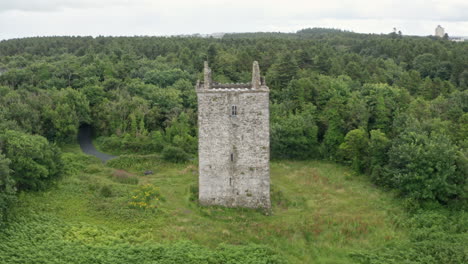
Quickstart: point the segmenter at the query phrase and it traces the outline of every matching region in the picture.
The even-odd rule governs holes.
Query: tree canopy
[[[226,34],[222,39],[187,37],[50,37],[5,40],[0,42],[0,132],[3,142],[1,148],[8,159],[3,159],[18,187],[25,189],[36,189],[42,187],[41,179],[58,177],[58,153],[54,145],[73,142],[81,124],[93,126],[98,141],[105,150],[123,153],[145,153],[162,152],[167,159],[180,162],[197,156],[197,102],[194,87],[196,80],[202,78],[203,60],[209,60],[215,80],[225,82],[249,82],[252,61],[257,60],[270,88],[271,130],[271,153],[273,158],[308,159],[329,159],[349,164],[357,171],[369,174],[376,184],[398,189],[402,195],[420,200],[434,200],[445,204],[463,197],[467,183],[467,172],[468,52],[468,43],[457,43],[446,40],[393,34],[386,35],[362,34],[337,30],[316,28],[300,30],[296,33],[258,33]],[[418,184],[426,187],[417,190]]]

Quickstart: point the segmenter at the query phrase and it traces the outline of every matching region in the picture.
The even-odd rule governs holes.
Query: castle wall
[[[270,208],[269,147],[269,90],[253,89],[216,89],[210,90],[198,91],[199,159],[199,202],[204,205],[220,205],[230,207],[247,207],[256,208],[261,207]],[[232,106],[237,106],[237,116],[232,116]]]

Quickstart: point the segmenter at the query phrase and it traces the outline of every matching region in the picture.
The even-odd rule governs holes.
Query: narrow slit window
[[[237,116],[237,106],[235,105],[233,105],[231,109],[231,115],[233,116]]]
[[[234,155],[232,152],[230,155],[231,162],[235,161],[234,160]]]
[[[229,185],[232,186],[232,178],[229,178]]]

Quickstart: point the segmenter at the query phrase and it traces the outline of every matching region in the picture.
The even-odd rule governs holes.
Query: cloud
[[[198,14],[208,16],[219,13],[228,14],[234,13],[241,17],[246,13],[254,12],[260,15],[277,18],[289,18],[293,17],[308,18],[369,19],[436,19],[452,21],[468,21],[468,1],[464,0],[335,0],[322,1],[316,0],[235,0],[174,0],[170,1],[164,0],[5,0],[0,2],[0,12],[11,11],[45,12],[58,11],[66,9],[86,9],[95,8],[100,9],[104,12],[113,7],[123,7],[130,11],[141,8],[156,12],[163,11],[177,18],[181,12],[185,14],[184,10],[191,10],[191,16]]]
[[[0,12],[5,11],[19,11],[40,12],[44,12],[57,11],[62,10],[66,8],[75,9],[100,8],[110,7],[108,6],[128,5],[132,3],[145,3],[146,1],[117,0],[52,0],[4,0],[0,2]]]
[[[331,27],[352,30],[357,32],[388,33],[395,27],[408,34],[430,35],[438,23],[445,27],[448,33],[454,35],[468,35],[468,0],[328,0],[324,1],[312,0],[196,0],[30,0],[0,0],[0,39],[28,36],[48,35],[164,35],[221,32],[294,31],[307,27]]]
[[[104,11],[110,8],[118,6],[124,7],[130,11],[136,8],[143,8],[171,12],[176,18],[181,10],[190,10],[194,13],[207,15],[215,13],[236,13],[240,15],[252,11],[272,17],[289,17],[294,16],[320,18],[364,19],[387,18],[396,19],[400,18],[411,19],[441,19],[455,21],[468,21],[468,1],[460,0],[382,0],[378,1],[372,0],[329,0],[325,1],[311,0],[307,1],[301,0],[255,0],[239,0],[235,1],[229,0],[174,0],[170,1],[154,0],[14,0],[0,1],[0,11],[8,11],[15,10],[33,12],[44,12],[57,11],[65,9],[83,9],[98,8]]]

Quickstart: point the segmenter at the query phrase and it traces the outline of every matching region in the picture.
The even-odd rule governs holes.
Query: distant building
[[[461,38],[450,38],[451,41],[456,42],[464,42],[465,40]]]
[[[435,30],[435,36],[442,38],[444,37],[445,33],[445,32],[444,28],[439,25],[438,25],[436,29]]]
[[[454,42],[463,42],[468,41],[468,37],[450,37],[450,40]]]

